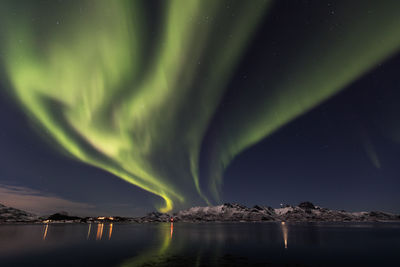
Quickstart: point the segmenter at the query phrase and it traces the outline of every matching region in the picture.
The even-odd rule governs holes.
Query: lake
[[[1,225],[0,226],[0,266],[119,266],[123,267],[136,266],[400,266],[400,223],[310,223],[306,224],[276,223],[206,223],[114,224],[100,224]]]

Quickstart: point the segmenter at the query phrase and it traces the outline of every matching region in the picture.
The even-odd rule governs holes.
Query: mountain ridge
[[[12,207],[8,207],[0,203],[0,223],[15,223],[34,222],[38,220],[38,216],[35,215],[31,213],[18,209]]]
[[[82,218],[58,213],[45,217],[40,217],[27,212],[0,204],[0,223],[47,223],[52,222],[71,223],[114,222],[137,223],[176,222],[189,222],[193,223],[202,222],[381,222],[400,221],[400,215],[391,213],[378,211],[362,212],[349,212],[342,210],[333,210],[317,206],[310,202],[303,202],[296,206],[288,205],[275,209],[271,207],[256,205],[250,208],[236,203],[227,203],[220,205],[214,206],[192,207],[172,214],[156,212],[151,212],[142,217],[106,217],[102,216],[96,217],[88,217]]]
[[[163,222],[170,221],[193,222],[255,222],[270,221],[305,222],[344,222],[348,221],[359,222],[400,221],[400,215],[380,211],[360,212],[352,212],[333,210],[317,206],[310,202],[303,202],[296,206],[288,205],[284,207],[276,209],[268,206],[262,206],[256,205],[250,208],[236,203],[226,203],[222,205],[206,207],[194,207],[174,213],[172,215],[155,212],[150,213],[140,219],[139,222]]]

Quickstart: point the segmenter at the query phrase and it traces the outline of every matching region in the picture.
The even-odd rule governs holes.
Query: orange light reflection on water
[[[173,233],[173,222],[171,222],[170,231],[170,236],[172,239]]]
[[[112,222],[109,226],[109,233],[108,238],[110,241],[112,234],[113,226]]]
[[[285,249],[287,249],[288,245],[288,228],[285,222],[282,221],[281,223],[282,233],[283,233],[284,245]]]
[[[103,233],[104,224],[102,223],[100,224],[98,224],[97,229],[96,240],[101,240]]]
[[[87,237],[87,239],[89,239],[91,230],[91,223],[89,223]]]
[[[44,230],[43,236],[43,240],[45,240],[47,236],[48,226],[48,224],[46,224]]]

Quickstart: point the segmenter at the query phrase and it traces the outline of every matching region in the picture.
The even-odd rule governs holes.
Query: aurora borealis
[[[309,12],[294,18],[284,12],[288,1],[256,0],[250,1],[173,0],[169,1],[22,1],[2,1],[0,5],[0,39],[3,85],[9,94],[53,147],[73,158],[106,171],[163,199],[165,203],[156,205],[164,213],[178,207],[188,205],[201,199],[206,203],[219,203],[219,193],[223,184],[224,171],[237,155],[268,137],[284,126],[337,94],[398,52],[400,48],[400,2],[392,0],[383,5],[375,1],[338,1],[333,8],[328,1],[311,1]],[[363,135],[366,152],[377,167],[381,166],[370,140]]]

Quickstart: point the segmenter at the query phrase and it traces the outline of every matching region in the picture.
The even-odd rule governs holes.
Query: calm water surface
[[[163,223],[161,224],[67,224],[32,225],[0,225],[0,266],[174,266],[400,266],[400,223],[326,224],[241,223],[210,223],[198,224],[176,223]]]

